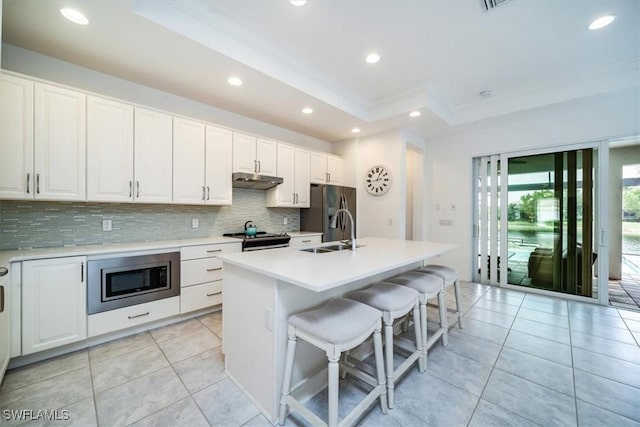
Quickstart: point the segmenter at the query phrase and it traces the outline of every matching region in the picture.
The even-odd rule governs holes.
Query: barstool
[[[341,421],[341,426],[353,425],[375,400],[379,398],[383,414],[387,412],[387,404],[383,362],[383,355],[381,333],[381,312],[367,305],[346,298],[333,298],[318,308],[290,316],[288,323],[288,340],[279,415],[279,424],[283,426],[287,413],[287,408],[291,407],[312,424],[333,427],[338,425],[339,379],[339,361],[342,352],[350,350],[361,344],[373,333],[373,337],[377,379],[365,373],[346,366],[342,367],[375,388]],[[290,394],[291,384],[297,337],[325,351],[328,359],[328,424],[321,419]]]
[[[399,377],[407,371],[418,360],[419,372],[424,372],[426,368],[421,329],[418,322],[414,322],[415,330],[415,343],[403,342],[400,338],[396,338],[396,344],[410,352],[409,356],[394,370],[394,341],[393,326],[394,320],[403,317],[413,310],[414,316],[419,317],[418,297],[419,293],[412,289],[395,284],[383,282],[377,282],[364,289],[349,293],[344,297],[364,303],[381,311],[384,325],[385,367],[388,405],[390,409],[394,407],[394,386]]]
[[[442,336],[442,344],[447,347],[448,343],[446,299],[443,279],[437,276],[413,270],[385,280],[389,282],[409,287],[415,290],[419,293],[419,299],[420,313],[419,317],[414,317],[414,324],[417,323],[416,318],[421,323],[422,339],[423,337],[425,357],[429,348]],[[427,304],[428,300],[435,297],[438,297],[438,303],[440,322],[440,327],[431,337],[427,338]]]
[[[462,329],[461,310],[461,299],[457,272],[455,269],[441,265],[431,264],[417,270],[418,271],[434,275],[441,277],[444,281],[445,288],[449,287],[453,284],[454,288],[454,294],[456,305],[455,315],[450,319],[450,327],[458,321],[458,327]]]

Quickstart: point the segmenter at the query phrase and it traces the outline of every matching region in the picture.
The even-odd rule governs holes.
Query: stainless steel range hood
[[[233,173],[232,175],[233,187],[238,188],[245,188],[266,190],[282,183],[283,183],[283,178],[256,174],[242,173]]]

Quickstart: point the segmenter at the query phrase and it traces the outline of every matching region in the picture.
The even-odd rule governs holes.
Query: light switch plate
[[[111,231],[112,231],[112,220],[108,219],[102,221],[102,230],[106,232]]]
[[[199,228],[199,219],[197,218],[193,218],[191,223],[191,227],[195,229],[195,228]]]

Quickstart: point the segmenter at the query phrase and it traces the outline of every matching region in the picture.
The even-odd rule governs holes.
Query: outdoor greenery
[[[636,186],[632,187],[623,187],[623,202],[624,210],[632,217],[636,220],[640,221],[640,186]]]

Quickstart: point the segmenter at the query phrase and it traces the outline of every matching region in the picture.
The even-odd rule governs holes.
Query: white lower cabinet
[[[1,383],[10,358],[10,329],[9,306],[9,285],[8,280],[9,276],[0,277],[0,383]]]
[[[92,337],[128,328],[179,314],[180,306],[180,297],[177,296],[154,301],[99,313],[88,316],[88,336]]]
[[[86,256],[75,257],[57,258],[29,261],[22,262],[22,355],[25,355],[75,342],[84,340],[87,336],[86,286],[85,275]]]
[[[186,313],[222,303],[222,261],[216,257],[222,253],[241,252],[241,243],[225,243],[208,245],[192,246],[181,248],[181,292],[180,313]]]

